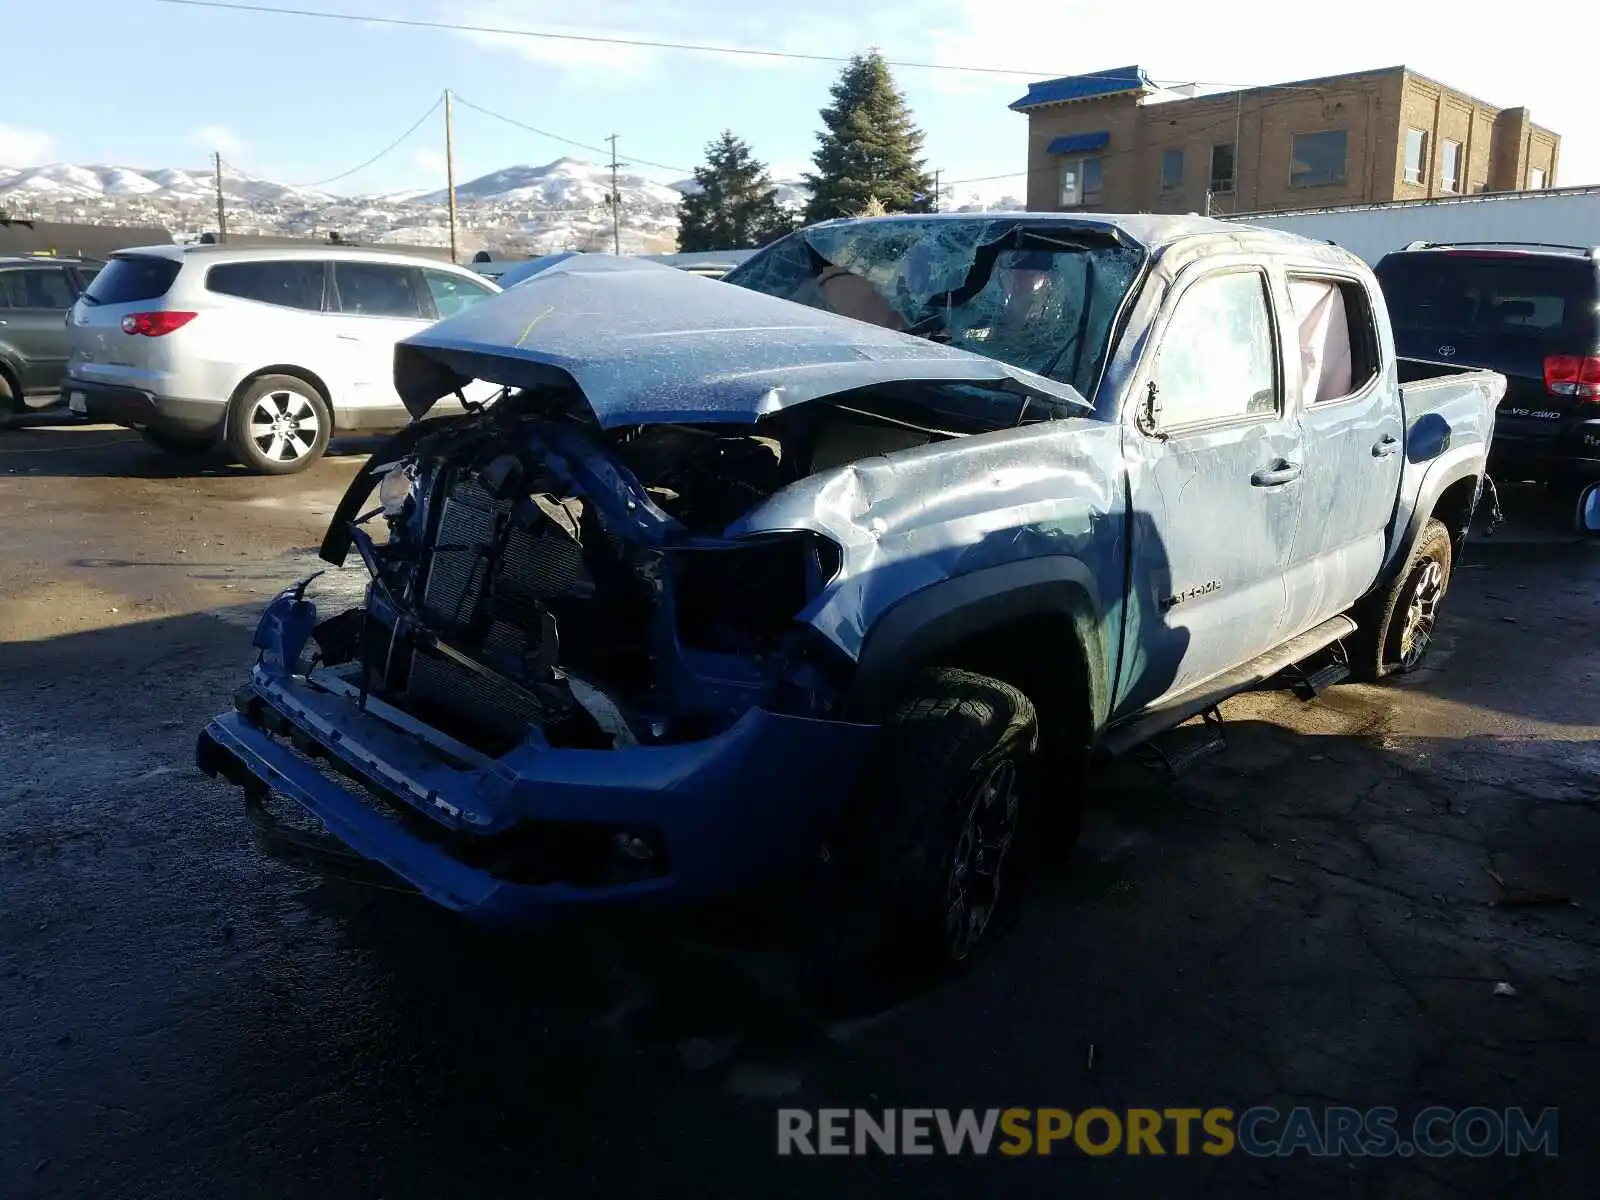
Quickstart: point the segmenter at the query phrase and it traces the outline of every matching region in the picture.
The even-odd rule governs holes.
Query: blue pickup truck
[[[985,939],[1018,839],[1073,836],[1080,777],[1097,754],[1115,754],[1314,657],[1368,680],[1420,664],[1480,495],[1502,376],[1397,358],[1382,295],[1364,264],[1332,245],[1201,218],[983,214],[866,219],[819,224],[777,241],[718,283],[638,260],[578,255],[397,347],[396,384],[415,420],[366,463],[336,511],[321,554],[336,565],[358,552],[371,576],[364,605],[320,618],[304,582],[268,606],[254,639],[260,657],[232,705],[200,734],[197,765],[244,788],[248,810],[284,838],[380,866],[440,904],[488,921],[537,923],[580,911],[736,897],[792,875],[819,878],[875,929],[937,968],[960,964]],[[487,407],[460,398],[472,379],[504,385]]]

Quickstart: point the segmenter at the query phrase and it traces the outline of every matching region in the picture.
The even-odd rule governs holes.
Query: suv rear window
[[[113,257],[96,275],[83,295],[92,304],[119,304],[153,300],[165,295],[180,271],[181,263],[172,259],[141,256]]]
[[[1592,345],[1600,333],[1600,318],[1596,308],[1600,295],[1600,274],[1591,260],[1546,255],[1425,251],[1384,257],[1376,270],[1397,333],[1425,333],[1465,338],[1476,335]]]
[[[317,312],[322,309],[326,264],[320,261],[289,260],[222,264],[209,268],[206,277],[206,288],[211,292],[294,309]]]

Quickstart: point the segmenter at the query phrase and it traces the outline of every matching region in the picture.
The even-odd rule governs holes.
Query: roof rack
[[[1403,248],[1407,251],[1433,249],[1496,247],[1505,247],[1560,250],[1571,251],[1593,259],[1600,259],[1600,246],[1583,246],[1570,244],[1504,240],[1447,242],[1420,241],[1412,241]]]

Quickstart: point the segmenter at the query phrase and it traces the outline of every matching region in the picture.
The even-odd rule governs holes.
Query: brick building
[[[1010,107],[1028,117],[1028,209],[1227,213],[1328,206],[1555,186],[1560,137],[1532,122],[1527,108],[1499,109],[1401,66],[1204,96],[1155,86],[1141,68],[1134,66],[1035,83]]]

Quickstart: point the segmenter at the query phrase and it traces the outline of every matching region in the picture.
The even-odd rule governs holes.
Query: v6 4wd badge
[[[1560,411],[1546,410],[1533,410],[1526,408],[1514,407],[1501,410],[1503,415],[1539,419],[1559,419],[1561,415]]]

